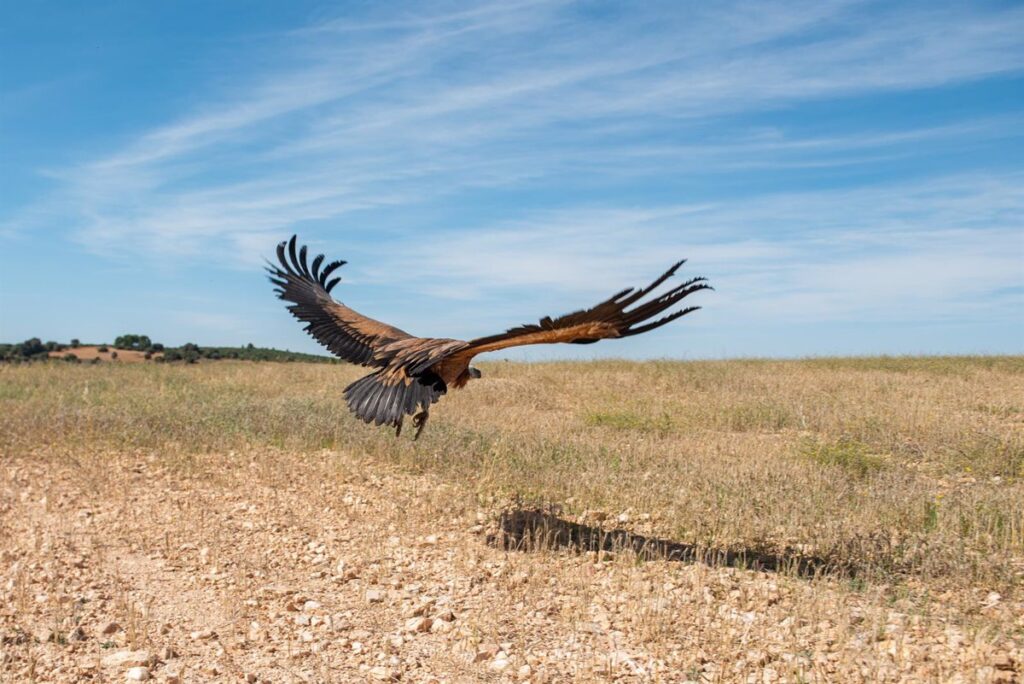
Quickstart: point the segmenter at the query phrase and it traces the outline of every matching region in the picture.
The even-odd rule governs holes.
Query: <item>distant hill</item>
[[[186,361],[201,360],[218,360],[231,359],[257,361],[332,363],[339,361],[333,357],[268,348],[256,347],[251,344],[244,347],[199,347],[195,345],[187,344],[179,348],[167,348],[163,353],[164,360],[168,362],[182,360]]]
[[[35,337],[20,343],[0,343],[0,363],[17,363],[60,359],[70,362],[86,362],[93,363],[108,362],[131,363],[149,362],[170,363],[192,363],[232,359],[254,361],[331,363],[338,362],[333,357],[260,347],[250,344],[239,347],[220,346],[212,347],[201,347],[193,343],[188,343],[179,347],[167,347],[159,343],[154,343],[145,335],[124,335],[117,338],[113,344],[84,344],[75,339],[66,344],[52,341],[44,342]]]

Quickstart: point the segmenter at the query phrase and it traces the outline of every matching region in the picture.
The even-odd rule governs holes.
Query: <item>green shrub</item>
[[[119,349],[143,350],[151,347],[152,343],[149,337],[145,335],[128,334],[118,336],[115,340],[114,346]]]

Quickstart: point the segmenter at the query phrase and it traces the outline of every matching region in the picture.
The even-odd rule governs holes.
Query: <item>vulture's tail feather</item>
[[[394,377],[384,375],[382,370],[363,377],[349,385],[343,393],[351,411],[366,423],[385,424],[397,427],[405,415],[411,415],[421,409],[426,409],[446,393],[447,387],[436,375],[429,373],[416,377],[408,384],[402,381],[390,382]]]

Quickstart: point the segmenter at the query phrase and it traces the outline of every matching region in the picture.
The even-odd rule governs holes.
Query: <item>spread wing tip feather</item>
[[[279,242],[276,248],[279,266],[268,261],[268,271],[280,278],[290,277],[304,279],[316,282],[328,292],[342,279],[338,276],[328,282],[328,278],[334,271],[348,262],[344,260],[334,260],[321,269],[326,256],[322,254],[316,255],[310,267],[308,259],[308,248],[305,244],[298,248],[297,235],[293,235],[289,240]]]
[[[305,330],[331,352],[343,359],[361,365],[386,365],[392,356],[381,351],[387,344],[411,337],[402,330],[367,317],[331,298],[330,292],[341,280],[340,276],[331,277],[336,270],[348,262],[340,259],[325,264],[325,255],[319,254],[310,261],[309,246],[298,244],[296,234],[276,245],[277,264],[267,260],[266,271],[278,298],[288,303],[287,308],[292,315],[306,324]]]
[[[688,307],[653,320],[659,315],[677,305],[682,299],[700,290],[712,289],[703,275],[689,279],[661,294],[650,298],[651,293],[676,273],[687,260],[682,258],[646,287],[624,289],[591,308],[574,312],[557,318],[545,317],[536,323],[516,326],[501,334],[474,339],[462,354],[471,355],[526,344],[566,342],[577,344],[589,344],[602,339],[631,336],[653,330],[696,310],[701,307]]]

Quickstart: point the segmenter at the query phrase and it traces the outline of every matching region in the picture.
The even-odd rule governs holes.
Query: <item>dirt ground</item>
[[[129,676],[165,682],[532,681],[801,681],[865,681],[1019,681],[1020,645],[943,621],[942,616],[909,615],[898,602],[880,609],[871,593],[852,594],[831,582],[694,563],[642,562],[630,555],[507,550],[487,539],[497,530],[492,508],[473,508],[440,480],[396,472],[338,453],[323,451],[298,460],[273,453],[209,455],[193,473],[163,466],[154,454],[104,455],[84,461],[38,454],[6,461],[2,468],[0,519],[5,540],[0,563],[1,680],[12,682],[126,681]],[[978,596],[978,608],[1020,626],[1022,607],[993,596]]]
[[[99,351],[99,346],[93,345],[66,349],[49,353],[50,358],[57,358],[62,359],[70,353],[82,361],[90,361],[97,359],[104,361],[113,361],[123,363],[140,363],[146,361],[145,352],[133,350],[119,349],[108,347],[106,351]],[[161,357],[162,353],[157,352],[152,358]]]

